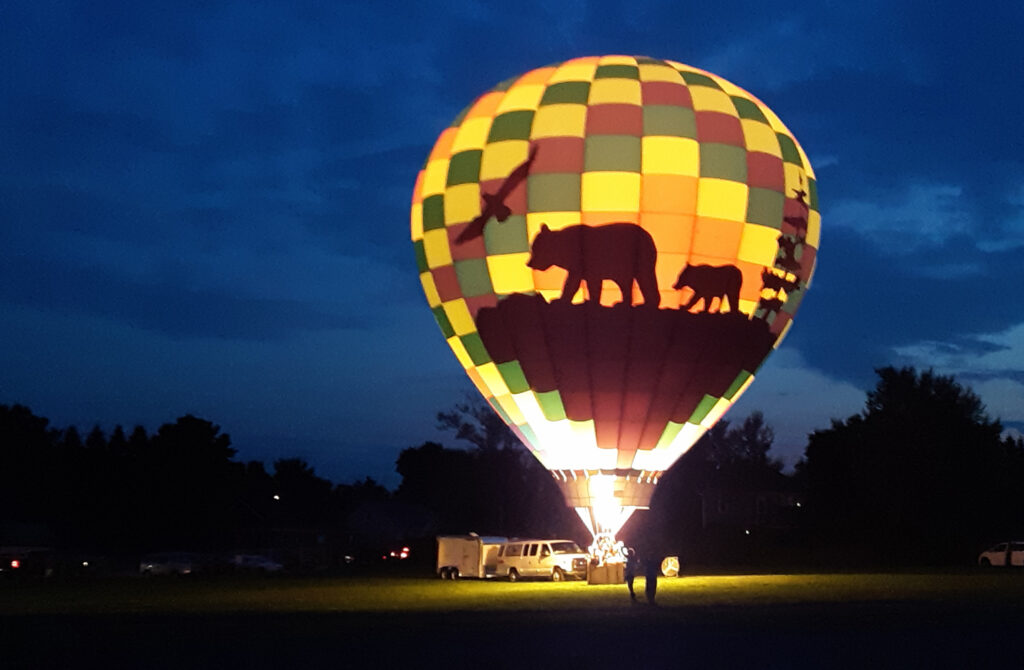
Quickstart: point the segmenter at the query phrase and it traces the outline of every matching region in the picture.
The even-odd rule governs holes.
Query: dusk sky
[[[878,366],[909,365],[951,375],[974,390],[1008,430],[1024,430],[1024,131],[1020,110],[1024,103],[1024,4],[1008,0],[972,4],[893,0],[790,2],[379,2],[12,2],[0,8],[0,404],[24,404],[59,428],[156,428],[190,412],[229,432],[240,461],[300,457],[337,483],[370,476],[392,488],[399,483],[393,465],[400,451],[432,439],[457,444],[435,429],[435,415],[475,392],[443,338],[423,296],[409,237],[409,207],[416,174],[437,136],[464,106],[499,82],[539,66],[587,55],[634,54],[674,60],[713,72],[748,90],[774,110],[802,144],[816,172],[823,221],[817,272],[791,332],[726,419],[761,410],[776,433],[775,453],[791,464],[802,455],[808,433],[861,410]]]

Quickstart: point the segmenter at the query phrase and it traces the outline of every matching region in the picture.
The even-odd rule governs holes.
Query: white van
[[[532,577],[549,578],[553,581],[562,581],[568,578],[586,578],[589,557],[573,540],[521,539],[516,538],[508,541],[498,550],[496,565],[496,576],[505,577],[510,581],[516,581],[521,578]]]

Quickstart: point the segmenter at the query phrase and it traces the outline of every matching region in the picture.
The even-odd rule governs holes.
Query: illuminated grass
[[[573,610],[612,611],[630,607],[624,585],[594,586],[581,582],[442,581],[437,579],[392,579],[376,577],[372,578],[304,579],[122,579],[70,584],[0,584],[0,615],[74,613],[229,613],[497,611],[526,610],[542,612]],[[921,603],[1009,604],[1024,602],[1024,576],[1015,572],[973,571],[952,573],[888,574],[826,574],[695,576],[659,580],[657,599],[662,608],[749,607],[763,605],[908,602]],[[644,578],[636,579],[638,598],[643,599]]]

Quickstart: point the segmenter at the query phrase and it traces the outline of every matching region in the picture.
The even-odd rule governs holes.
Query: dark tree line
[[[186,415],[150,434],[140,427],[128,433],[118,426],[108,436],[96,427],[83,437],[74,427],[60,430],[22,406],[0,406],[0,535],[9,522],[46,526],[60,544],[104,551],[273,546],[283,543],[325,543],[368,552],[390,542],[419,542],[420,554],[431,554],[434,534],[477,532],[484,535],[589,537],[573,511],[567,508],[551,477],[485,403],[470,400],[438,414],[438,426],[451,432],[463,448],[450,448],[431,442],[401,451],[395,465],[402,484],[392,493],[371,480],[335,486],[301,459],[280,459],[269,472],[262,462],[237,463],[229,437],[209,421]],[[789,475],[771,455],[774,434],[759,411],[739,421],[721,420],[662,477],[649,511],[637,513],[620,534],[629,542],[680,555],[687,564],[941,564],[970,562],[985,543],[1024,534],[1024,507],[1020,503],[1020,485],[1024,478],[1024,442],[1002,436],[1002,425],[988,416],[977,395],[951,378],[907,368],[883,368],[862,412],[810,434],[804,458]]]
[[[300,459],[275,460],[271,474],[259,460],[247,463],[235,462],[230,437],[209,421],[188,415],[162,426],[151,436],[140,426],[128,434],[119,426],[108,436],[96,427],[83,440],[76,428],[56,429],[25,407],[0,405],[0,523],[0,531],[17,536],[19,527],[45,528],[49,543],[91,551],[130,552],[172,548],[213,549],[265,546],[282,529],[344,528],[352,510],[369,500],[387,499],[388,491],[369,479],[349,485],[336,485],[316,475],[313,469]]]

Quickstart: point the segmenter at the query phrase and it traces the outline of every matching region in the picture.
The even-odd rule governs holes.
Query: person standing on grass
[[[645,557],[643,562],[645,570],[645,593],[647,601],[651,605],[655,605],[655,599],[657,588],[657,583],[660,570],[660,561],[654,552],[649,552]]]
[[[633,548],[626,549],[626,555],[624,569],[624,576],[631,600],[636,603],[636,596],[634,590],[634,580],[637,572],[638,564],[638,558],[636,552]]]

